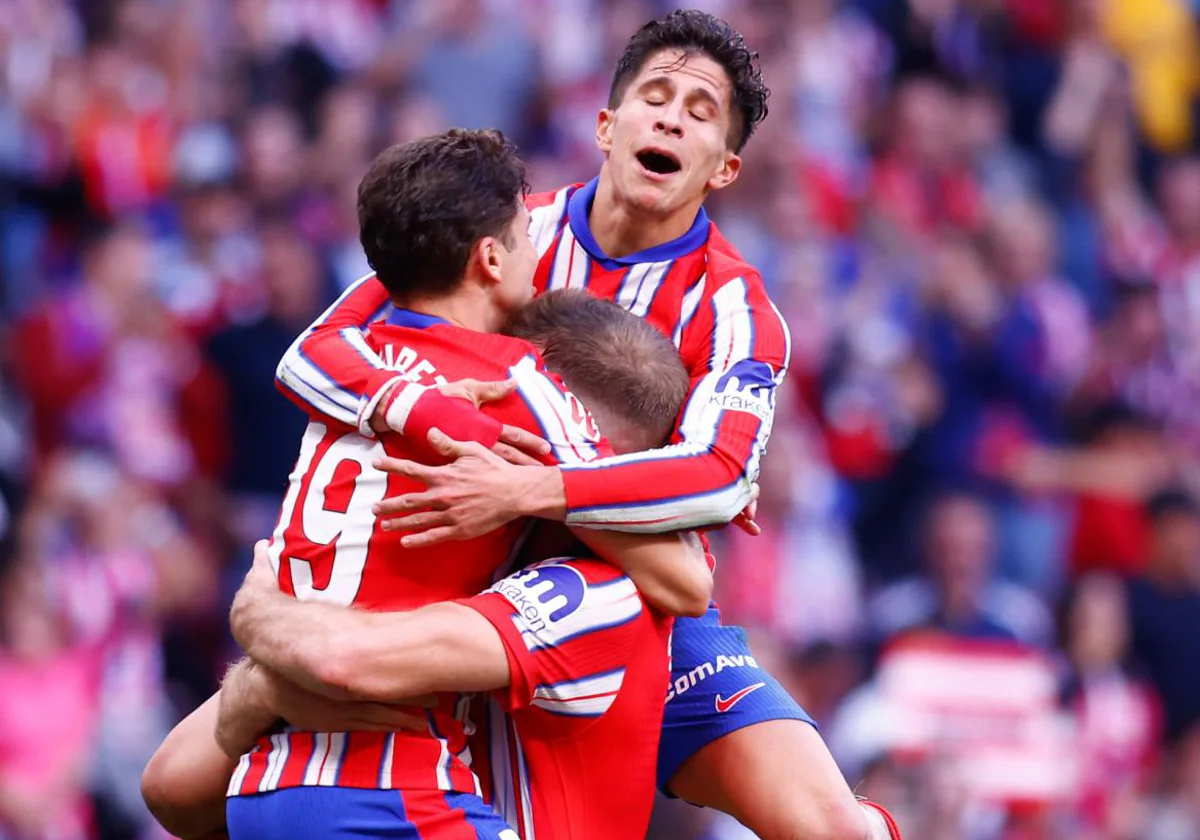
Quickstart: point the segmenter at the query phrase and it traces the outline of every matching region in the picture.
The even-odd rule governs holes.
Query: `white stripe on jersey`
[[[574,716],[599,716],[607,712],[615,700],[623,683],[625,669],[621,668],[608,673],[537,687],[531,704],[552,713]]]
[[[674,261],[665,261],[654,263],[638,263],[629,269],[614,299],[616,303],[639,317],[645,317],[655,297]]]
[[[356,425],[359,400],[343,389],[314,365],[297,349],[295,357],[289,360],[287,367],[278,369],[277,376],[286,386],[316,408],[332,418],[351,426]]]
[[[318,325],[323,324],[349,295],[365,283],[374,281],[373,271],[351,284],[319,317],[312,325],[298,336],[282,357],[276,368],[276,378],[303,398],[315,408],[333,418],[348,425],[356,425],[356,421],[347,419],[347,412],[351,411],[346,400],[352,401],[354,405],[353,411],[356,417],[358,398],[345,391],[305,357],[300,346]],[[321,383],[328,383],[327,394],[320,390]]]
[[[259,784],[258,791],[263,792],[273,790],[277,787],[290,754],[290,741],[287,733],[270,735],[271,749],[264,775]]]
[[[540,610],[534,610],[527,616],[525,612],[518,612],[511,617],[530,652],[560,645],[577,636],[621,625],[636,618],[641,613],[642,603],[633,582],[627,577],[622,577],[604,585],[587,585],[582,602],[574,611],[554,621],[541,620]],[[510,595],[514,590],[536,597],[540,589],[535,578],[531,588],[526,581],[511,581],[499,584],[488,591],[497,591],[512,602]],[[558,605],[556,600],[552,605],[541,604],[546,610]]]
[[[547,290],[574,289],[581,289],[585,287],[590,269],[590,255],[577,241],[568,223],[564,228],[556,250],[547,284]]]
[[[710,446],[715,443],[718,426],[724,411],[708,409],[718,383],[735,361],[750,358],[753,347],[753,317],[746,299],[747,285],[742,277],[726,284],[714,295],[710,304],[714,310],[714,328],[711,347],[712,371],[698,382],[688,399],[679,430],[687,442]]]
[[[682,339],[682,333],[697,311],[704,294],[707,274],[703,273],[685,294],[682,301],[679,321],[673,334],[673,340],[676,346],[680,346]]]
[[[612,705],[618,696],[614,694],[604,695],[567,701],[541,700],[536,699],[532,701],[532,705],[554,714],[565,716],[580,717],[599,717],[605,714]]]
[[[524,829],[524,840],[536,840],[535,833],[534,811],[532,805],[531,788],[526,761],[520,735],[512,723],[512,746],[516,762],[516,784]]]
[[[571,512],[568,521],[571,526],[619,529],[618,525],[632,524],[644,526],[636,531],[659,532],[699,527],[712,523],[712,510],[732,511],[730,518],[745,507],[749,500],[748,481],[742,480],[722,489],[704,494],[685,494],[652,506],[645,505],[576,510]]]
[[[587,429],[574,418],[571,400],[555,382],[537,368],[536,361],[530,356],[526,356],[509,368],[509,376],[517,381],[517,394],[521,396],[539,424],[543,437],[551,444],[553,453],[558,461],[565,464],[582,463],[595,459],[598,455],[595,443],[590,439]],[[576,400],[579,410],[586,411],[580,401]]]
[[[375,368],[384,369],[386,365],[376,352],[368,345],[361,330],[357,328],[347,328],[339,329],[339,334],[345,342],[358,352],[362,359]]]
[[[304,786],[316,786],[320,777],[322,767],[329,753],[330,745],[330,733],[313,733],[315,744],[314,750],[306,767],[303,782]]]
[[[389,733],[386,738],[384,752],[381,765],[380,780],[379,787],[383,789],[393,789],[393,774],[395,747],[395,733]]]
[[[573,680],[569,680],[551,684],[542,684],[536,688],[534,697],[549,700],[568,701],[586,698],[590,696],[614,693],[620,690],[626,669],[620,668],[613,671]]]
[[[492,770],[492,806],[503,819],[511,825],[521,827],[520,814],[517,802],[516,785],[513,775],[511,745],[509,735],[509,721],[496,701],[490,697],[486,700],[489,730],[489,759]]]
[[[250,769],[251,755],[259,751],[259,747],[255,746],[251,751],[241,756],[227,788],[227,797],[236,796],[240,794],[241,787]]]
[[[530,211],[531,220],[529,232],[531,241],[540,258],[551,245],[558,230],[558,223],[562,218],[565,212],[568,194],[570,190],[569,186],[560,190],[556,193],[553,201],[548,205],[536,208]]]
[[[330,745],[326,759],[319,773],[317,784],[323,786],[336,786],[347,744],[347,733],[338,732],[329,734]]]
[[[439,756],[436,769],[439,789],[446,790],[451,790],[451,782],[449,774],[451,759],[447,740],[438,733],[435,726],[432,712],[426,712],[429,732],[439,743]]]

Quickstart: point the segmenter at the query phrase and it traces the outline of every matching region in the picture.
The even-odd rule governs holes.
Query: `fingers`
[[[521,466],[542,466],[542,462],[516,448],[505,443],[498,443],[490,450],[510,464]]]
[[[388,518],[424,510],[444,510],[447,506],[434,491],[427,491],[422,493],[416,493],[386,498],[372,506],[372,512],[378,518]]]
[[[491,454],[480,444],[474,441],[460,441],[453,439],[437,428],[432,428],[429,432],[427,438],[434,450],[447,457],[455,460],[468,455],[477,455],[487,456]]]
[[[546,440],[524,429],[506,424],[501,430],[499,441],[507,444],[533,456],[550,454],[551,446]],[[536,462],[539,466],[541,461]]]
[[[442,526],[425,531],[404,536],[401,540],[402,547],[412,549],[425,547],[460,538],[457,526]]]
[[[732,523],[749,535],[752,536],[759,536],[762,532],[761,527],[754,521],[748,518],[744,512],[736,516],[732,521]]]
[[[483,404],[501,399],[510,394],[515,390],[517,383],[512,379],[501,381],[482,382],[474,379],[468,379],[459,383],[468,394],[470,399],[478,407]]]
[[[375,469],[412,478],[428,486],[437,475],[437,469],[408,460],[391,457],[382,457],[374,460],[372,464]]]
[[[384,531],[395,531],[406,530],[419,531],[437,527],[453,525],[455,521],[451,513],[446,511],[424,511],[401,517],[383,520],[381,526]]]

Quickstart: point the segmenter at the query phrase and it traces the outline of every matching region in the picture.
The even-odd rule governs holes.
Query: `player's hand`
[[[429,432],[429,444],[441,454],[456,460],[444,466],[428,466],[397,458],[382,458],[373,463],[376,468],[415,479],[427,487],[424,491],[385,499],[374,506],[374,513],[381,519],[384,530],[407,530],[415,532],[402,537],[402,545],[407,548],[423,547],[447,540],[470,539],[492,531],[525,514],[521,507],[521,475],[527,468],[512,464],[477,443],[453,440],[436,428]]]
[[[732,523],[751,536],[757,536],[761,534],[762,530],[755,520],[760,492],[760,487],[756,481],[751,487],[751,498],[746,507],[733,519]]]
[[[428,717],[420,708],[437,704],[433,696],[412,699],[411,704],[387,704],[357,701],[337,701],[313,693],[260,666],[260,682],[263,703],[281,718],[301,730],[319,732],[364,731],[428,731]]]
[[[542,438],[516,426],[502,425],[498,442],[492,447],[492,451],[510,463],[518,465],[536,466],[542,463],[538,457],[550,452],[550,444]],[[516,380],[485,381],[469,378],[437,386],[437,390],[444,396],[466,400],[478,409],[484,404],[499,400],[513,393],[517,386]]]

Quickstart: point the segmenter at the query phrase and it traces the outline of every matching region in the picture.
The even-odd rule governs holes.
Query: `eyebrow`
[[[671,77],[665,73],[661,73],[645,80],[638,86],[638,90],[646,90],[656,88],[667,88],[674,89],[678,86]],[[706,87],[697,86],[688,92],[686,99],[702,99],[719,111],[721,106],[719,99]]]

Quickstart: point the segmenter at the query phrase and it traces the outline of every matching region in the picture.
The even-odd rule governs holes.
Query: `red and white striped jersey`
[[[510,687],[495,694],[489,726],[492,777],[490,796],[494,808],[527,840],[605,840],[645,836],[654,800],[656,763],[663,707],[663,690],[669,679],[669,639],[671,620],[646,607],[631,580],[611,565],[595,560],[559,559],[533,565],[493,586],[488,592],[462,602],[490,620],[504,642],[512,678]]]
[[[578,287],[612,300],[648,320],[674,340],[692,377],[692,390],[671,446],[563,468],[568,523],[632,531],[665,531],[722,524],[731,520],[745,505],[771,430],[777,388],[785,377],[791,342],[783,319],[768,298],[757,270],[747,265],[701,210],[691,229],[680,238],[626,257],[609,258],[600,250],[587,224],[597,181],[529,197],[531,237],[541,257],[535,280],[538,291]],[[355,285],[298,339],[281,361],[276,376],[280,388],[307,411],[349,424],[365,424],[382,388],[396,378],[363,354],[359,331],[387,311],[387,293],[371,276]]]
[[[454,562],[447,564],[442,548],[408,549],[399,545],[403,532],[382,531],[371,507],[386,496],[420,489],[416,481],[374,469],[373,460],[384,455],[429,462],[424,449],[394,434],[368,440],[351,427],[313,422],[305,433],[269,552],[282,590],[299,598],[381,611],[410,610],[431,603],[468,597],[489,587],[511,553],[523,527],[518,522],[455,546]],[[471,728],[467,698],[447,693],[430,712],[427,733],[315,733],[290,730],[261,739],[254,751],[242,757],[229,788],[229,796],[310,785],[413,790],[480,791],[466,740]],[[594,422],[555,377],[547,373],[529,344],[509,337],[474,333],[422,315],[397,309],[387,323],[374,325],[361,341],[363,350],[401,374],[426,385],[459,378],[516,379],[515,393],[484,408],[498,420],[550,438],[555,462],[574,463],[610,453],[606,442],[594,436]]]

